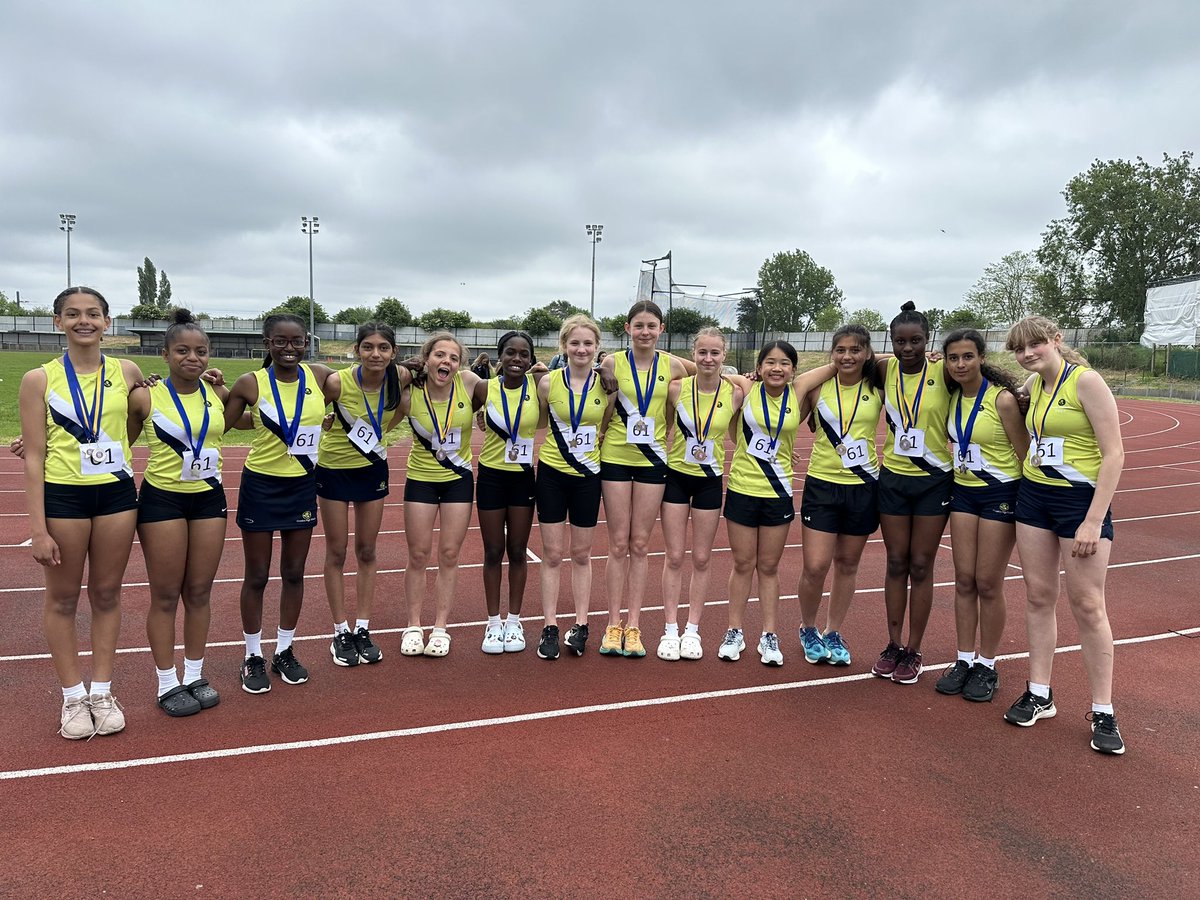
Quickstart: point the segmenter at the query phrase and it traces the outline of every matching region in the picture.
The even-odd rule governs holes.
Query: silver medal
[[[511,444],[509,448],[507,456],[509,460],[515,462],[518,460],[519,454],[518,448],[515,444]]]
[[[906,451],[913,449],[913,441],[906,436],[908,435],[902,435],[899,444],[901,450]]]
[[[835,448],[839,456],[845,456],[847,452],[847,449],[844,443],[838,443]]]
[[[437,460],[442,461],[446,460],[447,456],[447,452],[443,449],[439,447],[435,454]]]

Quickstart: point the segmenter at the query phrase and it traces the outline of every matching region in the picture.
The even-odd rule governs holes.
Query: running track
[[[886,636],[882,602],[883,551],[877,534],[864,555],[856,601],[844,629],[855,658],[849,670],[807,666],[796,638],[800,531],[794,528],[781,570],[785,667],[767,670],[750,650],[736,664],[717,661],[730,556],[716,552],[701,662],[664,663],[652,657],[663,618],[659,610],[642,617],[650,657],[640,661],[602,658],[595,652],[604,621],[605,527],[597,529],[589,654],[548,663],[537,658],[540,538],[533,529],[524,654],[488,657],[478,651],[484,616],[478,529],[467,534],[449,659],[402,658],[398,651],[405,555],[400,503],[404,449],[392,451],[393,486],[379,547],[381,575],[372,630],[386,653],[381,665],[340,670],[328,659],[328,614],[319,577],[324,545],[316,530],[297,651],[312,673],[310,683],[255,697],[238,690],[240,546],[233,520],[217,585],[206,674],[223,695],[218,709],[171,721],[153,706],[154,675],[144,636],[145,570],[136,548],[128,568],[116,686],[129,722],[124,734],[83,743],[59,739],[53,726],[60,699],[41,635],[41,575],[30,555],[19,462],[0,458],[0,614],[0,686],[8,703],[0,718],[0,788],[5,814],[0,894],[81,896],[484,895],[740,895],[937,897],[973,893],[1000,896],[1197,895],[1200,787],[1200,718],[1188,674],[1196,670],[1200,615],[1200,407],[1121,400],[1128,463],[1114,505],[1117,533],[1107,599],[1118,650],[1116,701],[1128,754],[1110,759],[1087,750],[1087,686],[1064,598],[1054,683],[1059,716],[1026,731],[999,720],[1026,676],[1022,581],[1014,558],[999,699],[979,707],[933,692],[938,667],[954,659],[952,570],[947,539],[936,569],[935,607],[924,649],[928,670],[916,687],[895,686],[866,674]],[[646,606],[656,608],[662,545],[656,530]],[[233,450],[225,484],[234,504],[242,451]],[[268,588],[265,634],[276,625],[277,580]],[[564,571],[561,610],[571,609],[569,572]],[[752,603],[746,632],[758,632]]]

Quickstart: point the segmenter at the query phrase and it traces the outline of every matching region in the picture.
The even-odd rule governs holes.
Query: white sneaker
[[[61,725],[59,734],[65,738],[72,740],[87,739],[92,737],[96,731],[89,703],[89,698],[87,696],[74,700],[64,700],[61,715]]]
[[[701,639],[698,633],[685,633],[680,640],[680,647],[679,654],[682,659],[694,660],[698,660],[702,658],[703,654]]]
[[[111,693],[91,694],[88,701],[91,708],[91,712],[95,725],[95,733],[102,736],[114,734],[123,730],[126,724],[121,705],[116,700]]]
[[[783,665],[783,656],[779,646],[778,636],[774,633],[769,632],[762,635],[758,646],[761,662],[765,665],[777,667]]]
[[[735,629],[731,628],[726,631],[718,652],[718,658],[724,660],[735,661],[740,658],[740,654],[745,648],[744,636],[742,629]]]
[[[503,630],[503,652],[509,653],[514,652],[522,652],[526,647],[526,642],[522,623],[506,621]]]
[[[678,661],[681,657],[681,641],[679,637],[665,634],[661,638],[657,650],[657,654],[658,658],[668,661]]]
[[[482,644],[482,651],[487,654],[499,654],[503,653],[505,649],[504,638],[504,629],[502,625],[497,624],[495,625],[489,624],[486,628]]]

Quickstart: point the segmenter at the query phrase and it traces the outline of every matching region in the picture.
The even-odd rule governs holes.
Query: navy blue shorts
[[[802,526],[821,532],[851,536],[868,536],[876,530],[879,524],[878,485],[875,481],[852,484],[839,484],[808,476],[805,480],[801,504]]]
[[[751,528],[785,526],[789,525],[794,518],[794,507],[793,498],[765,497],[755,497],[728,490],[726,496],[724,514],[729,521]]]
[[[599,475],[574,475],[566,473],[544,464],[539,464],[536,481],[536,503],[539,522],[553,524],[569,520],[571,525],[582,528],[593,528],[597,525],[601,496],[601,479]]]
[[[696,510],[712,510],[721,508],[723,489],[723,480],[721,476],[699,476],[668,469],[663,502],[676,504],[689,505]]]
[[[386,460],[375,458],[368,466],[346,469],[334,469],[317,465],[315,471],[317,496],[324,499],[346,502],[369,502],[387,497],[389,492],[389,472]]]
[[[532,508],[535,504],[535,474],[532,468],[528,470],[514,471],[496,469],[480,464],[478,472],[476,494],[476,505],[479,510],[498,510],[510,507],[525,507]]]
[[[902,516],[948,516],[953,484],[953,473],[949,472],[918,476],[896,474],[885,468],[880,472],[878,502],[879,513],[883,515]]]
[[[463,475],[452,480],[440,482],[419,481],[409,477],[405,485],[403,501],[430,504],[453,503],[472,503],[474,499],[474,475]]]
[[[195,520],[213,518],[227,519],[227,503],[223,486],[197,492],[170,491],[159,488],[147,481],[143,481],[139,499],[138,524],[144,524],[175,520]]]
[[[239,490],[236,521],[241,530],[252,532],[269,532],[313,528],[317,522],[316,483],[314,475],[292,476],[270,476],[244,469]]]
[[[1049,486],[1024,479],[1020,482],[1016,508],[1016,522],[1038,528],[1053,531],[1059,538],[1074,539],[1077,530],[1085,519],[1096,490],[1089,485]],[[1100,538],[1115,539],[1110,507],[1105,514],[1100,533]]]
[[[46,518],[89,519],[133,510],[138,508],[137,490],[132,479],[126,479],[94,485],[71,485],[46,482],[44,488],[44,511]]]
[[[951,512],[963,513],[984,519],[1002,522],[1015,522],[1018,490],[1021,483],[1019,479],[1011,482],[975,486],[964,486],[956,484],[953,489],[950,507]]]
[[[660,485],[665,484],[668,470],[666,464],[660,464],[641,466],[634,466],[610,462],[601,462],[600,478],[604,481],[623,482],[631,482]]]

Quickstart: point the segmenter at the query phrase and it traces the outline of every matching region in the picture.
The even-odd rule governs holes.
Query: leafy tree
[[[986,322],[980,319],[978,311],[969,307],[961,307],[945,314],[941,323],[941,331],[945,333],[958,328],[968,328],[985,329],[987,326]]]
[[[1039,268],[1035,254],[1023,251],[1015,251],[1006,255],[999,261],[987,265],[981,277],[966,295],[966,305],[977,312],[981,320],[990,323],[1009,325],[1027,316],[1031,311],[1036,295],[1036,287]]]
[[[810,331],[818,312],[828,305],[841,305],[843,295],[830,271],[818,265],[807,252],[798,249],[791,252],[780,252],[765,261],[759,269],[758,283],[761,289],[761,304],[769,329],[780,331]]]
[[[147,320],[159,320],[165,318],[166,312],[156,304],[150,304],[140,303],[132,308],[127,315],[131,318]]]
[[[624,334],[624,327],[626,323],[626,315],[618,313],[611,316],[600,318],[597,323],[602,331],[611,333],[619,338]]]
[[[351,307],[340,310],[334,315],[333,322],[339,324],[358,325],[375,319],[375,312],[371,307],[359,306],[357,307]]]
[[[165,311],[171,307],[172,287],[165,270],[159,271],[159,279],[156,302],[159,307]]]
[[[548,307],[530,309],[522,321],[522,327],[532,335],[545,335],[557,332],[561,326],[563,319],[554,315]]]
[[[1063,192],[1068,215],[1049,224],[1037,256],[1050,275],[1039,282],[1040,307],[1087,310],[1091,317],[1108,323],[1134,325],[1143,322],[1146,288],[1150,281],[1187,275],[1200,269],[1200,169],[1192,167],[1192,151],[1183,151],[1177,158],[1164,154],[1161,166],[1152,166],[1139,157],[1133,162],[1125,160],[1094,161],[1087,171],[1072,178]]]
[[[871,308],[866,308],[853,311],[848,318],[847,322],[861,325],[871,332],[879,332],[886,331],[888,323],[884,319],[882,314],[876,310]]]
[[[766,328],[765,312],[762,303],[761,295],[755,293],[743,297],[738,303],[737,310],[738,317],[737,321],[739,331],[750,333],[762,333]]]
[[[522,326],[522,319],[518,317],[505,318],[482,321],[475,323],[476,327],[483,329],[494,329],[503,331],[520,329]]]
[[[699,332],[703,327],[714,327],[720,325],[716,319],[701,312],[687,307],[673,307],[668,312],[665,319],[665,330],[674,335],[693,335]]]
[[[1052,222],[1043,236],[1043,242],[1037,253],[1040,269],[1035,279],[1035,296],[1032,306],[1033,311],[1048,317],[1061,327],[1080,327],[1095,316],[1093,299],[1095,295],[1093,280],[1085,268],[1082,260],[1071,248],[1063,221]]]
[[[373,312],[374,318],[390,325],[394,328],[411,327],[414,323],[413,315],[406,305],[394,297],[383,297]]]
[[[572,315],[589,312],[564,300],[555,300],[543,307],[558,319],[561,327],[561,322]]]
[[[829,304],[817,312],[813,322],[813,331],[830,332],[835,331],[845,320],[846,312],[842,304]]]
[[[153,307],[158,307],[157,269],[148,256],[144,260],[144,265],[138,267],[138,306]]]
[[[459,328],[469,328],[471,324],[470,313],[442,308],[436,308],[423,314],[417,318],[417,324],[423,329],[430,332]]]
[[[307,296],[291,296],[279,305],[263,313],[263,317],[275,314],[289,313],[299,316],[306,324],[309,320],[310,302]],[[313,307],[313,320],[315,324],[325,324],[331,321],[328,315],[319,302],[314,302]]]
[[[940,332],[943,328],[944,319],[947,314],[945,310],[935,307],[922,311],[930,325],[931,331],[936,332]],[[887,327],[887,323],[885,323],[885,331]]]
[[[0,290],[0,315],[26,315],[27,313],[19,308],[15,301],[10,301],[5,293]]]

